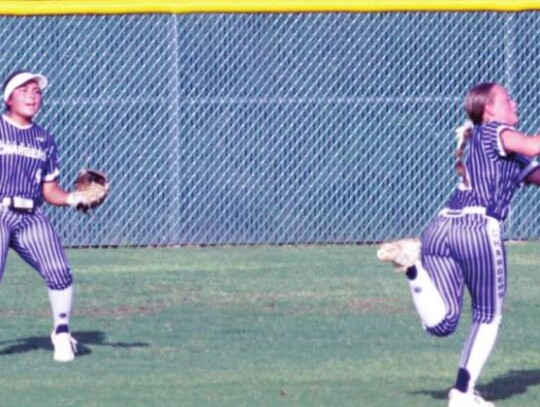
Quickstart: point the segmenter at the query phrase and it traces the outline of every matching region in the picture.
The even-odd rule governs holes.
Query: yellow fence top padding
[[[100,0],[0,0],[0,15],[53,15],[76,14],[121,14],[172,13],[217,13],[318,12],[372,12],[395,11],[515,11],[536,10],[540,8],[540,0],[249,0],[232,0],[228,1],[218,0],[158,0],[154,1]]]

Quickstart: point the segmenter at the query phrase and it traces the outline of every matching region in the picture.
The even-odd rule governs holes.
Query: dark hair
[[[492,95],[491,90],[498,84],[494,82],[486,82],[475,86],[468,91],[465,100],[465,110],[473,125],[481,125],[484,120],[485,106],[491,101]],[[464,186],[468,187],[470,184],[462,159],[466,146],[473,133],[473,129],[472,126],[465,130],[462,137],[459,142],[455,153],[456,161],[455,168],[458,174],[462,178]]]
[[[21,69],[13,72],[6,78],[3,84],[2,91],[2,99],[3,101],[3,96],[7,85],[10,81],[12,79],[17,75],[22,74],[20,73],[31,72],[28,70]],[[4,101],[4,105],[6,112],[9,111],[9,107],[6,101]]]

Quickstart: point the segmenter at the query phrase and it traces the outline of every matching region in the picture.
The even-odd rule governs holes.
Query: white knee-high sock
[[[470,376],[469,382],[467,388],[467,392],[473,392],[475,387],[476,382],[495,345],[501,320],[501,316],[497,316],[491,323],[474,323],[471,329],[461,357],[460,368],[466,369]]]
[[[411,280],[409,276],[408,282],[415,307],[424,326],[429,327],[434,327],[444,320],[447,314],[447,309],[443,299],[435,285],[419,260],[415,264],[416,273]]]
[[[72,308],[73,292],[73,285],[72,285],[62,290],[54,290],[49,288],[48,291],[53,317],[54,326],[55,330],[59,325],[65,325],[69,326],[69,321]]]

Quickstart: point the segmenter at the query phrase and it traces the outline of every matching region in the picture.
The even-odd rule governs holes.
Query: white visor
[[[36,81],[40,89],[43,90],[47,87],[48,81],[46,77],[40,74],[35,74],[27,72],[23,72],[16,75],[8,81],[4,89],[4,101],[7,102],[7,101],[14,90],[19,87],[30,81]]]

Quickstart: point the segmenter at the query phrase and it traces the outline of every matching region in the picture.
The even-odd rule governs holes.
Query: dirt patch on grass
[[[106,307],[100,308],[96,307],[80,308],[75,310],[75,315],[95,317],[112,317],[119,318],[127,316],[153,314],[161,311],[167,308],[167,305],[163,303],[156,303],[154,304],[130,305],[121,305],[114,307]]]
[[[346,310],[357,313],[366,313],[373,312],[385,314],[389,314],[404,313],[408,312],[408,308],[404,303],[395,301],[387,298],[382,298],[372,297],[370,298],[353,298],[348,300],[345,307]]]
[[[399,302],[383,298],[352,298],[344,303],[338,304],[324,304],[294,305],[285,307],[272,303],[266,305],[263,309],[264,312],[274,312],[283,313],[287,315],[300,315],[311,314],[332,315],[355,314],[353,315],[376,314],[386,315],[405,314],[410,313],[410,308],[407,302]]]

